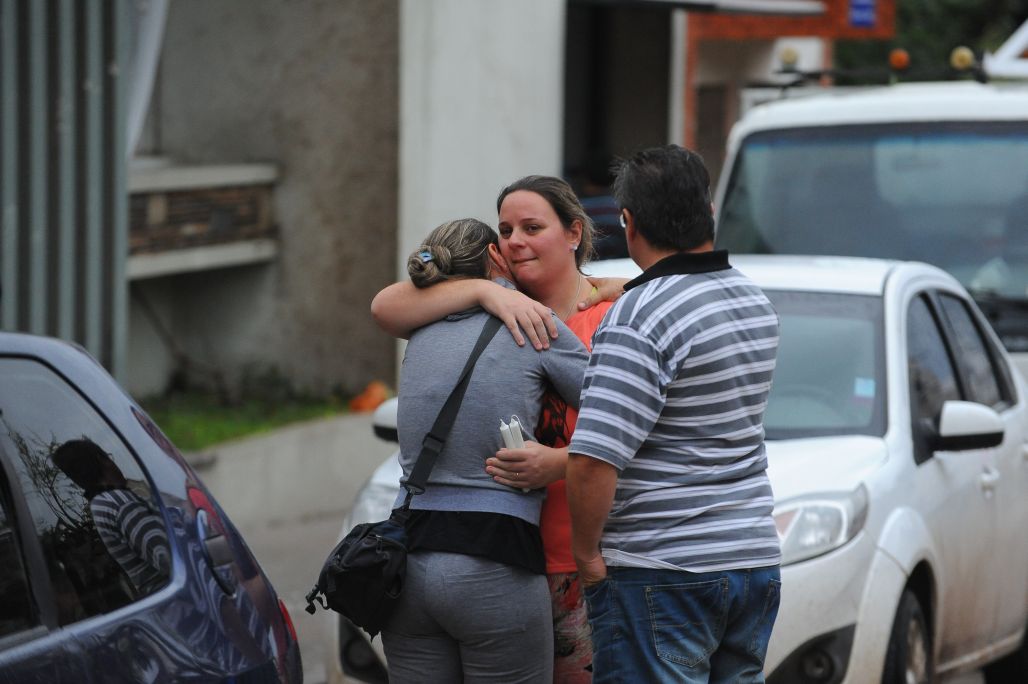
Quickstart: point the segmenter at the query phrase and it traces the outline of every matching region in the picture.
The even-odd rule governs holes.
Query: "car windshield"
[[[776,290],[767,290],[767,294],[780,315],[781,335],[778,359],[765,418],[766,439],[784,439],[836,435],[883,435],[885,431],[885,388],[881,298],[874,296]]]
[[[724,196],[719,217],[717,244],[735,253],[831,254],[921,260],[948,270],[969,289],[993,320],[1008,347],[1015,351],[1028,350],[1028,308],[1016,305],[1028,296],[1028,138],[1027,122],[966,122],[946,124],[922,123],[799,128],[755,133],[744,140]]]

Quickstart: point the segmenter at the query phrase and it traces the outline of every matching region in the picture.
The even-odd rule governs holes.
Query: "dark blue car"
[[[48,338],[0,333],[0,682],[280,682],[291,684],[303,681],[299,647],[289,615],[236,529],[173,445],[101,366],[78,347]]]

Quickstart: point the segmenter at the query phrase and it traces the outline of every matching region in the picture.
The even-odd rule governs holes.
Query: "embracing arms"
[[[461,279],[438,284],[428,288],[418,289],[409,281],[394,283],[381,290],[372,301],[371,312],[378,325],[386,332],[395,337],[408,338],[413,330],[455,313],[477,306],[481,306],[504,323],[519,346],[525,344],[525,334],[535,349],[549,348],[549,340],[557,337],[557,329],[547,307],[524,294],[485,279]],[[621,294],[625,279],[609,278],[587,278],[594,289],[578,306],[581,311],[601,301],[614,300]]]
[[[556,338],[557,328],[547,307],[519,292],[485,279],[462,279],[441,283],[428,288],[418,289],[409,281],[395,283],[380,291],[372,301],[371,312],[379,326],[392,336],[406,338],[417,328],[455,313],[477,306],[481,306],[504,323],[518,344],[524,345],[523,329],[536,349],[549,347],[549,337]]]

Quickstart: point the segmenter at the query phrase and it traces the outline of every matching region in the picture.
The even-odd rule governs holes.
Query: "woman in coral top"
[[[624,280],[590,280],[579,271],[591,250],[592,223],[570,186],[559,177],[527,176],[504,188],[497,200],[500,251],[505,262],[497,266],[507,270],[524,295],[486,280],[449,282],[419,291],[408,283],[395,283],[378,294],[372,304],[372,313],[382,328],[397,337],[407,337],[414,329],[477,304],[503,320],[519,345],[526,339],[541,350],[556,333],[550,314],[552,310],[590,349],[592,336],[611,303],[597,300],[609,290],[615,298]],[[544,398],[540,421],[524,449],[503,449],[486,461],[485,467],[498,483],[520,488],[548,488],[540,523],[552,600],[555,648],[554,681],[567,684],[591,683],[591,642],[588,622],[570,546],[570,521],[564,483],[568,445],[578,414],[551,391]]]

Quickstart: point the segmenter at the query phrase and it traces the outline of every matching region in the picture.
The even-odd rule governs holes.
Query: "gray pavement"
[[[319,684],[325,681],[324,611],[312,616],[305,612],[304,594],[311,588],[324,559],[337,540],[344,516],[356,492],[379,464],[396,446],[374,438],[370,414],[356,414],[296,424],[267,434],[220,445],[193,460],[202,479],[244,537],[289,610],[298,634],[307,684]]]

